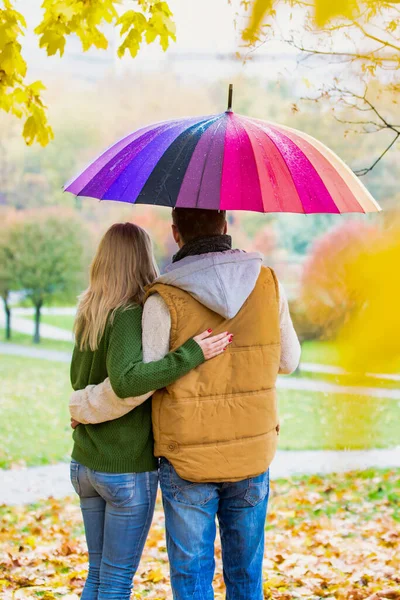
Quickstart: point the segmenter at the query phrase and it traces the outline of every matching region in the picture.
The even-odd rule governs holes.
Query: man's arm
[[[301,347],[295,330],[291,318],[287,298],[285,292],[281,284],[279,282],[279,309],[280,325],[281,347],[281,355],[279,371],[280,374],[290,374],[295,371],[299,364],[301,352]]]
[[[70,402],[70,413],[74,420],[84,424],[94,424],[116,419],[126,414],[149,398],[153,393],[153,391],[138,397],[120,398],[114,393],[108,377],[103,383],[96,385],[89,385],[85,389],[76,391],[72,394]],[[142,320],[143,335],[143,361],[147,363],[159,360],[168,354],[171,323],[170,316],[167,306],[158,294],[153,294],[145,303]]]
[[[165,302],[159,294],[154,294],[149,297],[144,306],[142,318],[142,334],[143,362],[147,363],[159,360],[168,354],[170,346],[171,319],[169,310]]]

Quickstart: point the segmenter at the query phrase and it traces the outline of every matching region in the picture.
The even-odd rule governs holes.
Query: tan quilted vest
[[[280,338],[278,284],[272,270],[263,266],[256,286],[238,314],[232,320],[227,320],[202,305],[186,292],[172,286],[156,283],[149,289],[148,294],[159,293],[170,309],[171,319],[170,349],[174,350],[188,339],[209,328],[216,334],[227,330],[234,334],[234,341],[223,354],[204,363],[165,389],[157,391],[153,397],[153,424],[155,440],[155,456],[166,457],[182,478],[195,482],[212,482],[235,481],[259,475],[268,468],[276,452],[278,429],[278,421],[275,385],[280,361]]]

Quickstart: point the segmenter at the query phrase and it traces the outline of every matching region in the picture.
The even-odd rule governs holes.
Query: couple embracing
[[[224,211],[173,209],[172,233],[180,249],[165,274],[158,278],[149,237],[142,229],[130,223],[113,225],[103,237],[91,267],[90,284],[80,299],[75,325],[76,342],[71,367],[73,394],[69,405],[75,428],[70,478],[80,499],[89,554],[89,573],[81,600],[128,600],[151,522],[160,480],[174,600],[213,600],[215,521],[220,527],[224,576],[228,600],[262,600],[262,565],[264,549],[264,532],[269,490],[269,466],[275,454],[279,429],[275,386],[278,373],[291,373],[298,365],[301,350],[292,323],[285,294],[271,269],[264,267],[262,255],[232,249]]]

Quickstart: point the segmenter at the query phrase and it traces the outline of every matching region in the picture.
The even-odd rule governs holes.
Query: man
[[[262,600],[262,564],[264,549],[264,530],[269,490],[269,466],[275,454],[279,430],[275,386],[278,373],[290,373],[296,369],[300,358],[300,346],[292,324],[285,295],[272,270],[262,266],[262,255],[231,249],[231,239],[227,234],[226,212],[180,208],[173,210],[172,232],[179,249],[167,271],[149,288],[143,314],[143,350],[145,362],[157,360],[189,338],[211,325],[214,333],[228,330],[234,333],[233,342],[222,356],[205,363],[166,389],[155,392],[153,399],[153,422],[156,456],[160,457],[160,478],[166,522],[167,544],[171,568],[171,580],[175,600],[209,600],[213,599],[214,549],[217,517],[220,528],[224,574],[228,600]],[[91,406],[97,405],[96,422],[100,422],[102,409],[112,392],[106,382],[89,392]],[[128,411],[121,401],[121,409],[113,413],[115,419]]]

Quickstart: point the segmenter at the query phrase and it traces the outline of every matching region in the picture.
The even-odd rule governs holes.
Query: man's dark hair
[[[222,211],[190,208],[175,208],[172,212],[172,220],[185,244],[197,238],[204,237],[222,235],[224,231],[226,220],[226,211]]]

